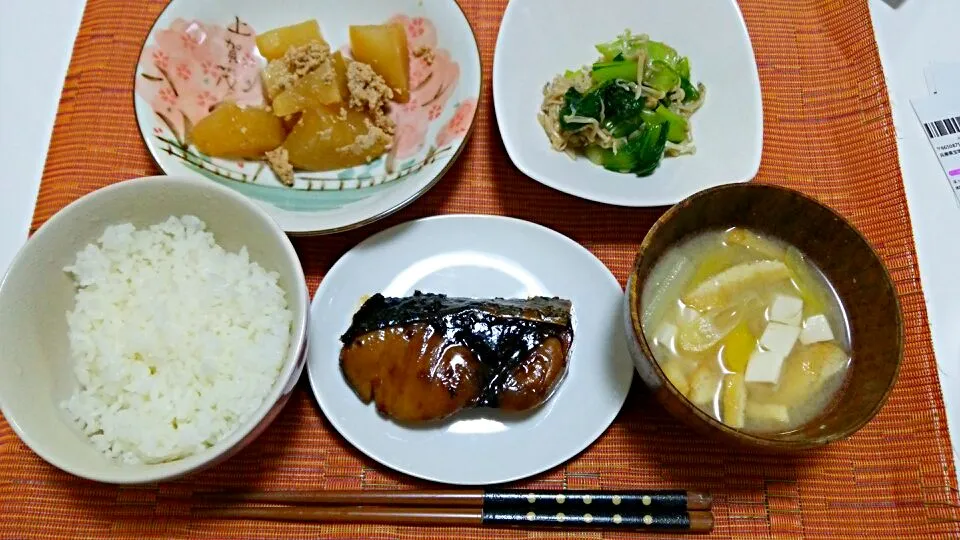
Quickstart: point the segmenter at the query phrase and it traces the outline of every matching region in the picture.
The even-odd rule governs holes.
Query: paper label
[[[913,107],[922,125],[923,129],[939,160],[955,196],[960,205],[960,92],[941,93],[923,98],[912,100]]]

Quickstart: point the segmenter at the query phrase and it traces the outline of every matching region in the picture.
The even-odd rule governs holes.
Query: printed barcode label
[[[929,138],[932,139],[947,135],[960,133],[960,116],[957,116],[922,124]]]
[[[914,110],[943,169],[948,183],[954,193],[956,201],[960,204],[960,94],[940,92],[938,94],[919,99],[911,100]]]

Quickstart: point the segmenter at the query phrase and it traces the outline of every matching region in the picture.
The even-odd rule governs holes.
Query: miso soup
[[[675,388],[702,410],[730,427],[752,432],[783,432],[795,429],[823,413],[842,384],[850,362],[849,330],[840,300],[821,272],[793,247],[777,239],[741,228],[701,233],[672,248],[657,262],[642,292],[642,327],[658,363]]]

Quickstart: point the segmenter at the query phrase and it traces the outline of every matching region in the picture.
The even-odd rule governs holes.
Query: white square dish
[[[763,135],[762,104],[758,72],[752,46],[741,12],[735,0],[677,0],[665,3],[654,0],[611,0],[558,4],[551,0],[512,0],[506,9],[497,40],[493,70],[493,93],[496,117],[506,150],[519,171],[546,185],[575,196],[609,204],[637,207],[671,205],[705,188],[751,180],[759,170]],[[690,59],[693,80],[706,84],[706,101],[691,119],[696,154],[665,159],[651,175],[645,177],[608,171],[579,156],[576,160],[552,148],[536,117],[543,99],[542,88],[557,75],[595,61],[599,55],[593,45],[614,39],[626,29],[650,35],[650,39],[665,42]]]

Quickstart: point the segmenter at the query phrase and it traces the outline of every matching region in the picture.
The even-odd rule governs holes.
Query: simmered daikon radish
[[[646,334],[656,329],[681,293],[686,284],[693,275],[696,267],[689,258],[677,252],[665,254],[651,273],[648,281],[650,290],[649,295],[645,294],[642,309],[641,323]]]

